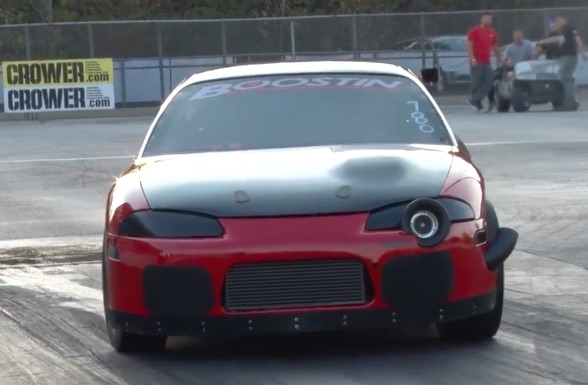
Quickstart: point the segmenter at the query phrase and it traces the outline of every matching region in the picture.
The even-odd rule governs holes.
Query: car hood
[[[195,211],[221,217],[308,215],[365,212],[386,205],[421,197],[435,197],[440,193],[449,171],[453,158],[450,146],[417,147],[413,146],[376,147],[372,146],[330,147],[200,153],[157,160],[147,161],[138,168],[139,178],[149,206],[154,209]]]

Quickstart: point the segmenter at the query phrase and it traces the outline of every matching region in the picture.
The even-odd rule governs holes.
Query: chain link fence
[[[0,25],[0,61],[107,57],[115,60],[116,96],[121,106],[159,103],[180,81],[191,74],[219,66],[259,62],[331,59],[379,60],[402,63],[404,59],[411,58],[418,61],[419,66],[425,65],[428,47],[423,46],[410,52],[398,46],[408,41],[447,35],[465,36],[468,29],[479,22],[480,11],[454,12],[319,16],[245,19],[94,22],[15,25]],[[509,43],[514,27],[522,28],[530,40],[542,39],[548,33],[548,17],[561,14],[569,17],[584,38],[588,37],[588,26],[581,20],[588,20],[588,7],[511,10],[494,10],[494,23],[501,45]],[[465,50],[453,50],[444,56],[466,59]]]

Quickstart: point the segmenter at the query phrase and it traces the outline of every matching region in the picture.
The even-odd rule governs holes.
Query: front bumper
[[[494,270],[508,258],[514,250],[518,240],[518,232],[510,228],[503,227],[498,230],[496,237],[492,244],[485,252],[484,256],[486,265],[490,270]]]
[[[482,220],[454,224],[444,243],[429,249],[420,248],[412,236],[393,231],[363,232],[365,217],[358,215],[326,218],[259,219],[254,226],[241,220],[227,220],[224,225],[243,237],[208,240],[152,240],[124,238],[108,235],[107,244],[116,245],[117,251],[114,258],[109,254],[106,265],[109,313],[121,326],[132,332],[148,334],[181,335],[189,334],[238,335],[245,333],[333,330],[387,327],[406,324],[430,324],[465,318],[491,310],[495,302],[496,274],[493,270],[510,255],[517,241],[516,231],[501,228],[491,248],[479,243],[477,234],[484,229]],[[365,287],[365,301],[314,306],[276,307],[272,309],[231,309],[227,300],[227,276],[232,267],[241,263],[301,262],[318,260],[332,258],[356,262],[362,265]],[[337,232],[332,229],[348,229]]]
[[[552,101],[562,100],[564,94],[563,83],[559,80],[517,80],[519,79],[513,81],[513,86],[523,89],[527,94],[528,101],[532,104],[540,104]]]
[[[494,290],[489,293],[453,303],[434,309],[422,309],[415,311],[395,311],[390,309],[334,311],[305,311],[274,314],[261,314],[245,316],[191,317],[174,318],[170,317],[146,317],[109,310],[111,320],[128,332],[149,335],[183,336],[231,337],[266,334],[279,334],[363,330],[381,330],[405,327],[425,326],[455,321],[485,313],[492,310],[496,303],[496,293]]]

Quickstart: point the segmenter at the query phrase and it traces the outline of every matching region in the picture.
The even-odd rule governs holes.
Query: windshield
[[[543,60],[541,61],[524,61],[520,62],[515,65],[515,70],[517,74],[524,74],[528,73],[541,74],[558,74],[557,63],[552,60]]]
[[[374,144],[451,144],[451,140],[442,119],[427,96],[412,79],[397,76],[338,75],[268,76],[201,83],[188,86],[181,90],[168,105],[157,122],[142,153],[143,157],[197,152],[317,146]]]
[[[443,50],[455,52],[467,52],[467,36],[459,37],[441,37],[432,39],[433,44],[435,48],[439,50]]]

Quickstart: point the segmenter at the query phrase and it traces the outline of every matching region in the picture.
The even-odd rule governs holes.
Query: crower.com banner
[[[77,59],[34,61],[2,62],[4,97],[4,113],[12,113],[85,110],[92,110],[115,109],[115,103],[113,65],[113,60],[108,58],[97,59]]]

